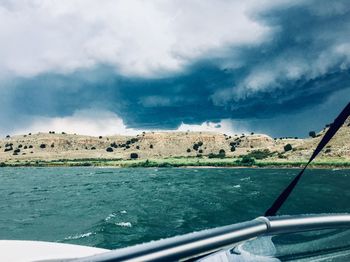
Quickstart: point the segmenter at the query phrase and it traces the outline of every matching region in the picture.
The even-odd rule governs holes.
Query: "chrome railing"
[[[259,217],[250,221],[231,225],[197,232],[171,238],[160,240],[125,248],[115,250],[101,254],[75,260],[74,261],[84,262],[121,261],[172,261],[185,260],[211,253],[226,247],[235,245],[240,242],[264,235],[276,235],[286,233],[338,228],[350,228],[350,214],[323,214],[321,215],[307,215],[291,216],[269,217]]]

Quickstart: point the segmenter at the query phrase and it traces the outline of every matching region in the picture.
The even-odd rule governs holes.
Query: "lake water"
[[[213,169],[191,168],[136,168],[132,169],[94,168],[0,168],[0,239],[18,239],[52,241],[87,245],[112,249],[199,230],[238,222],[261,216],[278,194],[299,171],[295,169],[240,169],[218,168]],[[280,213],[286,214],[341,212],[350,212],[350,170],[315,170],[307,170],[304,177],[282,209]]]

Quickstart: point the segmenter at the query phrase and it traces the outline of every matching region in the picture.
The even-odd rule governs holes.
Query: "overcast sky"
[[[146,1],[124,0],[0,0],[0,135],[54,130],[95,135],[119,134],[134,134],[147,130],[205,130],[229,133],[255,132],[266,133],[272,136],[306,136],[309,130],[319,130],[333,119],[350,99],[350,6],[348,0],[280,1],[258,0],[254,1],[202,0],[154,0]]]

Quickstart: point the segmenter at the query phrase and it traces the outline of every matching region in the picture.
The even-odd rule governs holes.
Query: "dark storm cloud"
[[[26,121],[30,121],[31,117],[40,116],[54,117],[71,115],[77,110],[87,108],[99,108],[117,113],[124,121],[127,126],[137,128],[177,128],[181,123],[196,124],[206,121],[218,122],[222,119],[228,118],[245,122],[249,125],[255,124],[259,130],[276,135],[305,135],[303,128],[320,128],[341,108],[344,101],[349,100],[350,69],[350,8],[346,1],[321,1],[277,7],[253,14],[258,22],[274,29],[272,37],[257,45],[227,47],[223,55],[217,55],[210,58],[203,57],[189,65],[180,73],[156,79],[118,75],[113,69],[107,66],[98,66],[94,69],[78,71],[67,75],[49,73],[28,79],[17,79],[12,82],[11,92],[6,89],[0,89],[6,108],[0,117],[7,120],[10,126],[17,126],[16,116],[26,115]],[[328,105],[330,114],[319,114],[309,113],[321,108],[324,103]],[[277,126],[285,118],[296,123],[289,125],[288,130]],[[277,127],[271,131],[271,123]]]

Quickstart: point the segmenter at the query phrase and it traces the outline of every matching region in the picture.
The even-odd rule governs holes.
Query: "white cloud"
[[[177,130],[178,131],[184,131],[182,132],[190,131],[194,131],[198,132],[202,131],[209,132],[215,132],[227,134],[229,135],[242,133],[246,133],[247,130],[242,126],[236,126],[236,122],[232,120],[228,119],[224,119],[217,123],[207,121],[200,124],[194,125],[196,124],[186,124],[182,123]]]
[[[250,18],[250,14],[256,7],[256,1],[212,1],[208,0],[200,1],[166,1],[156,0],[152,1],[130,0],[57,0],[48,1],[36,0],[24,0],[22,1],[7,1],[0,3],[0,71],[2,75],[32,76],[50,71],[61,72],[71,72],[77,69],[86,68],[99,64],[106,64],[114,66],[119,72],[125,75],[133,75],[147,77],[157,77],[163,73],[176,72],[182,69],[191,61],[205,55],[222,55],[223,48],[230,46],[259,43],[270,33],[270,29]]]
[[[19,128],[13,133],[18,134],[45,132],[53,131],[57,132],[76,133],[78,134],[96,136],[105,135],[123,134],[126,135],[134,135],[140,132],[137,130],[126,127],[122,119],[112,112],[106,111],[102,111],[91,109],[86,109],[84,110],[76,111],[72,116],[62,117],[36,117],[28,127],[24,128]]]
[[[207,121],[200,124],[186,124],[182,123],[177,129],[172,130],[154,129],[150,130],[144,129],[135,129],[126,127],[126,126],[121,118],[113,112],[93,109],[83,109],[75,112],[73,115],[64,117],[35,117],[27,127],[23,128],[18,128],[12,133],[19,134],[46,132],[53,131],[58,132],[75,133],[83,135],[102,136],[119,134],[120,135],[135,135],[143,132],[144,131],[148,132],[152,131],[161,132],[169,132],[180,131],[184,132],[191,131],[198,132],[202,131],[223,133],[227,134],[242,133],[246,132],[245,127],[237,122],[228,119],[224,119],[217,123]]]

